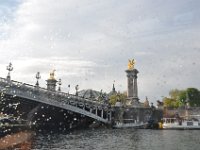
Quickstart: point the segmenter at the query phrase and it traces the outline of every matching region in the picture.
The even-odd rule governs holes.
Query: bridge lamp
[[[79,85],[76,85],[75,88],[76,92],[76,96],[78,96]]]
[[[9,64],[6,69],[8,70],[8,72],[7,79],[10,80],[11,80],[10,72],[14,70],[13,69],[12,63],[9,63]]]
[[[70,83],[68,86],[68,94],[69,96],[70,87]]]
[[[60,78],[58,81],[59,88],[58,86],[58,91],[60,92],[61,91],[61,87],[62,83]]]
[[[36,86],[39,86],[39,79],[41,78],[40,73],[41,72],[37,72],[36,75],[37,83],[36,81]]]

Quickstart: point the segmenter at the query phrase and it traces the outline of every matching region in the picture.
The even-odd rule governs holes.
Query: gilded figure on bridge
[[[51,73],[50,71],[50,75],[49,79],[51,79],[55,80],[55,70],[56,72],[55,68]]]
[[[128,69],[131,70],[135,69],[134,68],[134,66],[136,62],[133,58],[132,60],[129,59],[128,65]]]

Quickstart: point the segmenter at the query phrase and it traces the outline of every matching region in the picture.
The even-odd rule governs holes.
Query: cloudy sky
[[[181,89],[192,87],[200,88],[200,15],[200,0],[104,0],[4,0],[0,0],[0,76],[5,78],[7,74],[6,67],[10,61],[13,63],[14,69],[12,73],[12,79],[29,83],[35,85],[35,74],[39,71],[42,77],[40,81],[41,86],[45,87],[45,81],[48,77],[51,70],[56,69],[56,77],[62,79],[63,83],[62,87],[63,91],[67,91],[67,84],[71,85],[71,92],[74,92],[74,87],[77,83],[81,89],[86,89],[91,88],[99,91],[102,89],[106,92],[110,92],[114,79],[116,86],[116,90],[125,91],[127,86],[125,70],[127,69],[127,65],[128,59],[135,58],[137,62],[136,67],[139,71],[138,77],[139,97],[142,102],[147,95],[150,101],[154,102],[163,96],[167,96],[170,89],[176,88]]]

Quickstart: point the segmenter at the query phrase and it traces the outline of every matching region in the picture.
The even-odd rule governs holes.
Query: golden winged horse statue
[[[131,70],[135,69],[134,68],[135,62],[137,62],[133,59],[131,60],[129,59],[128,65],[128,69]]]
[[[55,70],[56,72],[55,68],[54,70],[50,72],[50,76],[49,79],[53,79],[54,81],[55,77]]]

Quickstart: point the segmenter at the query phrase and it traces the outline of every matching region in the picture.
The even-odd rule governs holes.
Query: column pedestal
[[[127,105],[136,106],[140,105],[139,104],[138,92],[137,79],[137,74],[140,72],[136,69],[128,70],[130,69],[126,70],[127,76]]]
[[[56,86],[57,80],[53,79],[49,79],[45,81],[47,81],[47,90],[52,91],[56,91]]]

